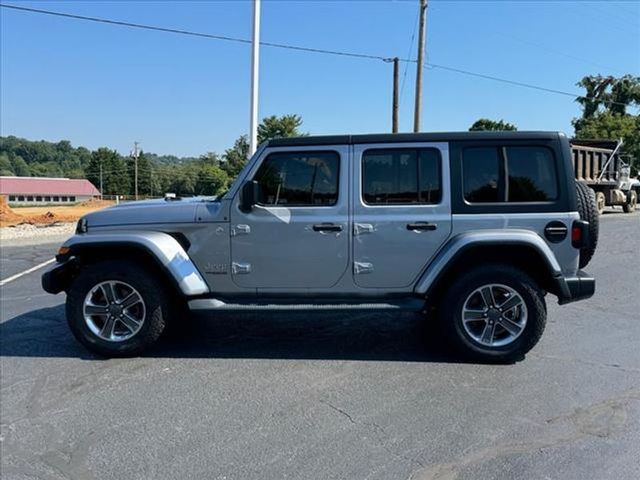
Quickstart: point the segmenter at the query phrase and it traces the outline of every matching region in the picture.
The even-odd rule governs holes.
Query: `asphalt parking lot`
[[[601,219],[601,239],[596,256],[587,269],[597,280],[597,294],[590,300],[560,307],[548,296],[549,322],[540,344],[520,364],[492,365],[461,363],[436,346],[423,348],[419,318],[411,314],[238,314],[214,318],[196,318],[142,358],[105,360],[90,355],[71,337],[64,320],[64,295],[50,296],[40,290],[40,270],[1,286],[0,347],[1,478],[6,479],[415,479],[640,479],[640,211],[632,215],[606,214]],[[2,279],[51,258],[59,243],[47,243],[36,246],[2,246]]]

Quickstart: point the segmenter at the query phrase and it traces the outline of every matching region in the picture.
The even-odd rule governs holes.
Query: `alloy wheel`
[[[104,340],[114,342],[121,342],[129,339],[138,333],[142,327],[146,313],[146,308],[142,297],[138,291],[126,282],[112,280],[102,282],[94,286],[86,296],[83,305],[83,313],[86,324],[93,334]]]
[[[488,284],[474,290],[466,299],[463,305],[462,318],[462,324],[466,332],[475,342],[488,347],[502,347],[508,345],[517,339],[525,329],[527,321],[527,310],[526,303],[518,292],[509,286],[500,284]]]

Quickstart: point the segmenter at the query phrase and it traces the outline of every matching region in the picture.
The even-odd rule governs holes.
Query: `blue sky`
[[[207,151],[221,152],[248,130],[250,47],[246,45],[90,23],[0,9],[1,103],[0,134],[55,141],[63,139],[92,148],[108,146],[126,153],[136,139],[146,151],[180,155],[198,155]],[[491,2],[430,0],[427,25],[427,59],[431,62],[570,92],[580,92],[574,83],[586,74],[640,75],[640,1],[495,1]],[[329,56],[263,47],[261,53],[259,117],[298,112],[304,119],[303,129],[313,134],[389,132],[391,127],[392,66],[381,61]],[[415,57],[415,44],[409,45],[416,23],[418,0],[324,1],[262,0],[262,40],[384,56]],[[540,129],[572,132],[571,119],[581,113],[573,98],[508,85],[436,69],[426,69],[424,79],[423,131],[465,130],[480,116],[514,122],[521,130]],[[0,2],[250,39],[252,3],[248,1],[120,1]],[[409,65],[400,104],[400,131],[412,130],[415,65]]]

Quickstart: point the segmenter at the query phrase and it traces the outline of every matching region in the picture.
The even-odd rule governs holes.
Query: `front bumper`
[[[592,297],[595,291],[595,278],[592,277],[587,273],[579,269],[575,277],[557,277],[557,289],[558,303],[561,305],[585,299]]]
[[[42,287],[47,293],[56,294],[67,289],[70,285],[77,268],[77,263],[75,259],[58,261],[46,271],[42,274],[41,281]]]

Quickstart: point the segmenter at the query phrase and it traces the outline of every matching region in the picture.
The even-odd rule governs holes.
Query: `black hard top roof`
[[[560,133],[555,131],[466,131],[464,132],[440,132],[418,133],[374,134],[308,136],[272,139],[266,142],[268,146],[306,146],[352,144],[419,142],[442,142],[468,140],[474,141],[481,140],[541,140],[556,139]]]

